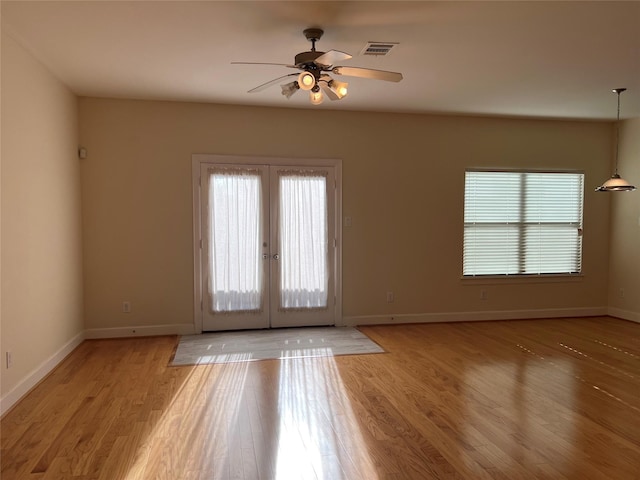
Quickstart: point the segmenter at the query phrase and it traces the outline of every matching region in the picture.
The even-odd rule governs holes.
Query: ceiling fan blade
[[[283,80],[293,76],[298,76],[297,72],[291,74],[285,75],[277,78],[265,83],[258,86],[248,91],[248,93],[256,93],[262,91],[271,86],[278,84]]]
[[[343,52],[335,50],[331,50],[317,57],[314,62],[318,65],[328,66],[327,67],[332,65],[339,61],[347,60],[353,58],[350,54]]]
[[[293,68],[297,69],[300,68],[295,65],[276,63],[255,62],[231,62],[231,64],[242,65],[266,65],[281,66],[289,68]]]
[[[338,66],[332,69],[332,73],[339,75],[343,75],[357,77],[382,80],[386,81],[397,82],[401,81],[403,78],[402,73],[379,70],[358,67]]]
[[[321,88],[324,93],[331,101],[338,100],[340,99],[329,87],[326,81],[321,81],[319,84]]]

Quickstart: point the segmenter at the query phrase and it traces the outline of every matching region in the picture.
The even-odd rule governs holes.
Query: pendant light
[[[614,173],[611,178],[595,189],[595,191],[602,192],[631,191],[636,190],[636,187],[620,177],[618,173],[618,161],[619,139],[620,108],[620,94],[626,90],[626,88],[618,88],[611,91],[617,94],[618,100],[616,129],[615,130],[615,168]]]

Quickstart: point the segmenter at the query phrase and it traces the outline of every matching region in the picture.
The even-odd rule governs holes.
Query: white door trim
[[[336,240],[335,261],[335,293],[336,297],[335,308],[335,326],[344,326],[342,315],[342,161],[337,159],[293,158],[205,154],[192,154],[192,191],[193,251],[194,309],[194,332],[202,334],[203,322],[203,307],[204,303],[202,283],[203,279],[201,270],[202,258],[201,241],[202,237],[200,189],[201,167],[202,163],[217,163],[255,165],[269,165],[315,167],[324,167],[331,166],[335,168],[336,198],[335,234]]]

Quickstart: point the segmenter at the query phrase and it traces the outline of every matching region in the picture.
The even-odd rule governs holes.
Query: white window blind
[[[463,275],[467,276],[496,275],[576,274],[581,272],[582,246],[583,191],[584,174],[580,173],[560,172],[469,171],[465,173],[464,230]]]

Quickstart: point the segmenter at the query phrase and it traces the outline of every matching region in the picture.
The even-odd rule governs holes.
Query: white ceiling
[[[628,87],[622,98],[621,118],[640,117],[640,2],[532,1],[528,2],[328,1],[281,2],[277,1],[2,1],[2,28],[32,53],[75,93],[84,96],[171,100],[282,107],[588,119],[610,119],[616,116],[616,99],[611,88]],[[316,49],[323,51],[334,49],[351,53],[355,57],[341,64],[402,72],[405,78],[399,83],[341,77],[350,83],[349,95],[341,101],[325,102],[319,107],[310,106],[307,96],[299,92],[287,101],[277,84],[259,93],[248,94],[248,89],[293,71],[284,67],[231,65],[231,61],[292,63],[294,54],[311,49],[301,31],[313,25],[326,30]],[[368,41],[399,42],[399,46],[387,57],[365,57],[358,55]]]

